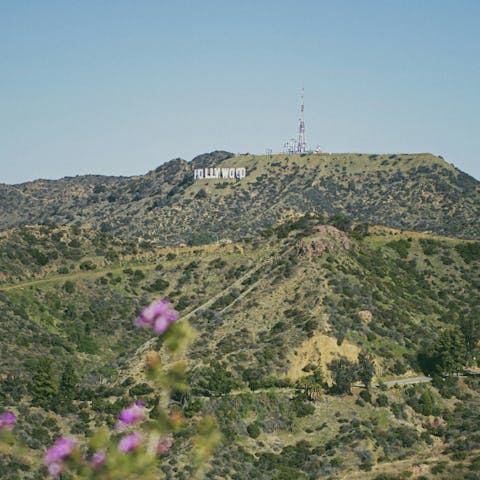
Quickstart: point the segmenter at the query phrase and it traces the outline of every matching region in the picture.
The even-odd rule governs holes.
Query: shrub
[[[80,269],[83,270],[93,270],[97,268],[97,267],[92,261],[88,260],[83,262],[80,264]]]
[[[394,250],[398,253],[400,257],[404,259],[408,257],[408,255],[410,247],[410,243],[408,240],[404,239],[400,239],[398,240],[393,241],[386,243],[388,244],[385,245]]]
[[[314,405],[309,402],[307,402],[303,401],[302,397],[298,395],[292,400],[292,406],[295,413],[297,417],[304,417],[310,415],[311,415],[315,412],[315,408]]]
[[[379,394],[377,397],[376,402],[377,406],[382,407],[384,407],[388,406],[388,397],[384,394]]]
[[[247,431],[250,437],[255,439],[256,438],[260,435],[261,431],[259,425],[255,422],[250,424],[247,427]]]
[[[153,392],[155,390],[146,383],[142,383],[140,384],[133,386],[135,387],[130,388],[129,393],[132,398],[134,398],[140,396],[147,395]]]
[[[72,293],[75,291],[75,283],[72,281],[69,280],[64,283],[64,289],[66,292],[71,294]]]
[[[471,243],[464,243],[458,244],[455,248],[464,261],[468,264],[475,260],[479,261],[480,257],[480,242],[475,242]]]
[[[149,285],[148,290],[154,292],[160,292],[166,290],[169,286],[170,285],[168,281],[162,278],[159,278]]]

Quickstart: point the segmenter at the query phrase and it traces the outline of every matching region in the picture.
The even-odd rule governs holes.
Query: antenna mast
[[[304,111],[304,87],[302,87],[301,102],[300,116],[299,123],[298,135],[297,148],[297,153],[305,153],[307,149],[306,141],[305,136]]]

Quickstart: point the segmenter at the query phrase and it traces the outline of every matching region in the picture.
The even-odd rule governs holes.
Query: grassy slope
[[[278,458],[269,456],[304,439],[309,442],[305,455],[319,459],[315,467],[299,463],[291,474],[300,478],[304,471],[316,471],[321,475],[359,467],[359,450],[370,450],[376,460],[394,466],[404,456],[413,462],[430,450],[426,435],[411,445],[404,442],[397,446],[398,428],[403,425],[422,433],[427,419],[409,406],[402,415],[392,406],[405,403],[405,389],[389,390],[387,407],[355,403],[358,397],[325,397],[314,405],[314,414],[300,417],[291,392],[267,388],[264,393],[251,394],[244,375],[246,369],[254,369],[257,378],[295,376],[309,363],[326,363],[340,353],[354,359],[359,348],[365,348],[376,356],[378,375],[391,376],[409,375],[414,352],[443,327],[456,321],[460,312],[474,314],[478,304],[478,261],[467,264],[455,248],[459,240],[421,235],[432,242],[434,252],[426,255],[418,234],[377,228],[363,241],[352,240],[352,249],[343,249],[337,236],[333,238],[335,248],[318,256],[305,256],[299,252],[300,242],[331,239],[315,232],[315,226],[291,232],[289,237],[277,239],[272,233],[252,244],[177,250],[177,256],[167,260],[168,250],[131,252],[124,243],[107,244],[106,253],[113,248],[119,256],[110,263],[96,250],[97,270],[83,271],[78,266],[93,253],[87,236],[77,232],[83,254],[69,274],[58,275],[55,268],[30,272],[28,266],[12,258],[14,276],[0,288],[0,304],[3,334],[0,343],[2,371],[28,379],[28,366],[39,356],[51,356],[59,366],[73,355],[83,385],[93,387],[104,377],[121,389],[121,399],[130,396],[120,382],[133,375],[134,383],[144,381],[139,373],[143,356],[133,352],[147,339],[144,334],[131,330],[132,320],[142,304],[166,293],[183,311],[200,333],[190,353],[190,365],[197,367],[191,381],[199,387],[212,361],[218,358],[233,375],[240,395],[201,400],[204,410],[218,413],[227,444],[215,459],[214,471],[220,478],[237,478],[234,473],[249,470],[251,478],[258,478],[262,471],[273,471],[271,463]],[[246,426],[255,420],[261,425],[261,435],[255,440],[246,435]],[[95,344],[92,352],[84,344],[84,324],[89,323]],[[79,423],[73,414],[65,421],[55,418],[62,429]],[[406,258],[402,258],[394,242],[401,239],[408,245]],[[151,292],[151,285],[160,278],[169,282],[160,292]],[[118,400],[119,391],[103,391],[94,395]],[[454,407],[433,390],[439,408]],[[53,244],[43,242],[35,246],[42,251],[53,251]],[[361,319],[357,312],[368,311],[373,315],[370,320]],[[111,413],[94,413],[98,420],[108,420]],[[65,280],[74,281],[74,291],[65,290]],[[11,232],[16,244],[23,233]],[[476,391],[462,387],[475,400]],[[47,236],[51,239],[58,230],[52,227]],[[434,446],[446,440],[434,437]],[[63,264],[61,256],[52,263]],[[277,464],[279,472],[288,466]]]

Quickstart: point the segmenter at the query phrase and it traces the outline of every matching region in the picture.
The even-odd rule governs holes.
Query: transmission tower
[[[297,146],[297,150],[296,148],[297,153],[305,153],[307,150],[305,135],[304,110],[304,89],[302,86],[301,104],[299,124],[298,135]]]

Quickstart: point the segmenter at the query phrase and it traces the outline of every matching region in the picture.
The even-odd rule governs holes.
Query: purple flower
[[[154,332],[157,334],[162,334],[168,329],[169,325],[166,316],[163,316],[163,315],[158,317],[155,321],[154,328]]]
[[[12,428],[13,426],[16,422],[16,415],[11,412],[7,412],[0,414],[0,431]]]
[[[168,299],[164,298],[147,306],[142,309],[140,314],[135,323],[137,327],[153,328],[154,332],[158,335],[165,333],[170,324],[174,323],[179,317],[179,313],[171,307],[171,304]]]
[[[57,477],[62,473],[63,467],[61,464],[55,463],[53,463],[49,465],[48,468],[49,475],[54,476],[52,477]]]
[[[76,441],[72,439],[68,438],[59,438],[55,443],[50,449],[48,449],[45,455],[45,464],[50,466],[51,465],[57,463],[65,458],[72,453],[76,445]]]
[[[145,418],[145,405],[142,401],[137,401],[127,408],[122,411],[119,416],[120,421],[126,424],[133,424],[139,422]]]
[[[118,445],[118,450],[124,453],[130,452],[131,451],[138,447],[141,443],[142,439],[141,435],[135,432],[132,433],[126,436],[121,439]]]
[[[103,451],[97,451],[93,454],[91,462],[93,466],[97,467],[103,464],[106,458],[106,453]]]
[[[178,311],[171,309],[166,314],[167,321],[170,325],[170,323],[174,323],[179,317],[179,315]]]

